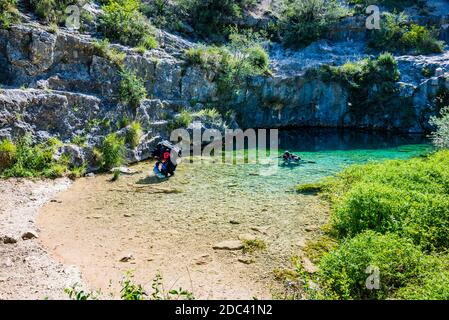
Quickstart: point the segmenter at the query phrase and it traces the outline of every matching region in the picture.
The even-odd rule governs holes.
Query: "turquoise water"
[[[192,182],[206,192],[211,183],[220,188],[230,188],[246,193],[255,193],[274,194],[280,191],[287,191],[301,183],[315,182],[325,177],[334,175],[350,165],[392,159],[406,159],[426,154],[433,149],[425,137],[414,135],[385,135],[378,133],[337,132],[328,130],[324,132],[301,132],[295,131],[281,132],[279,136],[280,147],[279,156],[287,149],[291,152],[300,155],[303,160],[313,162],[296,165],[285,166],[281,160],[274,160],[270,163],[225,164],[220,161],[213,163],[209,161],[194,161],[184,167],[190,178],[199,183]]]

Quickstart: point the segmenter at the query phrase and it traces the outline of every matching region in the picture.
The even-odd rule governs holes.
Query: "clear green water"
[[[280,156],[285,149],[300,155],[303,160],[314,162],[288,166],[283,165],[280,159],[276,165],[255,163],[239,164],[233,165],[207,161],[195,161],[189,164],[184,163],[181,170],[186,172],[190,181],[204,192],[208,192],[211,188],[229,188],[245,193],[265,194],[269,197],[281,191],[286,191],[301,183],[313,182],[335,174],[350,165],[392,159],[406,159],[426,154],[433,149],[425,137],[414,135],[384,135],[377,133],[358,133],[353,131],[345,133],[329,131],[302,132],[292,131],[280,133]]]

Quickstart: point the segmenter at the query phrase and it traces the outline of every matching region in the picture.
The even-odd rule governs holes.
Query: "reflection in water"
[[[397,147],[403,145],[429,144],[429,140],[426,136],[417,134],[405,134],[386,132],[369,132],[357,130],[345,130],[317,128],[309,129],[287,130],[279,131],[279,148],[284,150],[307,151],[344,150],[352,150],[361,149],[365,150],[372,149],[380,149]]]

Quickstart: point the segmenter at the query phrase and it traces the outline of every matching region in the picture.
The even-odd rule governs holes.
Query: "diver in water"
[[[284,161],[285,162],[297,162],[301,160],[301,157],[297,155],[293,154],[288,151],[285,151],[282,157],[282,158]]]

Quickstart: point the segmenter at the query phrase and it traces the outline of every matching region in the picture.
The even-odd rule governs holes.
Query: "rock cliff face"
[[[77,135],[87,135],[89,146],[97,143],[109,132],[118,130],[117,125],[124,117],[138,119],[146,133],[138,147],[129,151],[129,159],[135,161],[146,158],[148,154],[143,150],[155,141],[155,137],[168,135],[168,121],[183,109],[198,110],[206,106],[227,106],[233,109],[239,126],[272,128],[313,126],[324,127],[345,127],[396,130],[408,132],[424,132],[429,129],[428,118],[437,112],[435,97],[443,90],[449,90],[449,52],[440,55],[424,56],[397,56],[402,79],[396,84],[398,93],[392,100],[391,107],[381,112],[369,110],[369,105],[364,116],[354,114],[348,88],[336,81],[328,81],[308,75],[307,70],[324,63],[339,65],[347,61],[354,61],[367,56],[364,52],[364,21],[350,17],[329,35],[329,40],[320,40],[301,50],[295,51],[286,50],[277,45],[270,45],[272,76],[255,77],[247,80],[233,100],[222,101],[218,94],[213,71],[187,65],[183,59],[183,51],[197,44],[163,31],[159,32],[159,48],[140,54],[132,49],[118,45],[112,45],[117,50],[126,54],[123,63],[125,69],[132,69],[144,80],[149,99],[143,101],[137,109],[122,104],[119,99],[120,68],[101,54],[95,46],[95,38],[62,29],[53,34],[43,26],[30,19],[19,25],[14,25],[8,30],[0,30],[0,99],[0,137],[16,138],[30,133],[36,141],[55,136],[68,143]],[[439,16],[443,39],[448,35],[444,33],[449,16]],[[424,68],[430,71],[431,77],[424,77],[421,72]],[[375,92],[375,86],[370,91]]]

